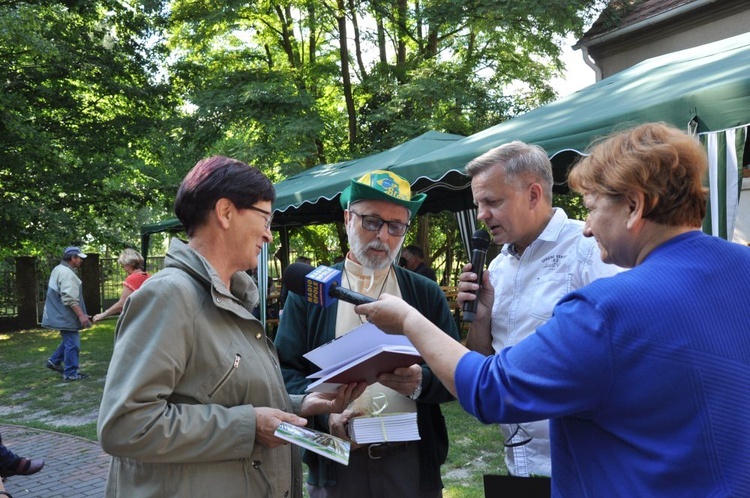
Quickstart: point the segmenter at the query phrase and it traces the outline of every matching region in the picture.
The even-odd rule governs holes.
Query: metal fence
[[[0,261],[0,317],[9,316],[15,316],[17,313],[17,305],[15,281],[15,259],[5,259]]]
[[[125,271],[117,262],[117,258],[100,258],[100,274],[101,278],[100,289],[102,308],[106,309],[113,304],[118,301],[123,289],[122,285],[127,275]],[[164,264],[164,257],[148,257],[146,266],[150,274],[154,274],[162,269]]]
[[[105,309],[118,300],[122,291],[122,285],[127,275],[117,262],[117,258],[100,258],[100,290],[103,309]],[[0,318],[12,318],[18,315],[18,297],[16,293],[16,267],[14,258],[0,259]],[[36,262],[37,288],[37,302],[39,306],[43,307],[46,296],[48,281],[52,270],[59,262],[59,258],[52,258],[48,259],[38,258]],[[149,273],[153,274],[162,269],[164,264],[164,257],[148,257],[147,266]]]

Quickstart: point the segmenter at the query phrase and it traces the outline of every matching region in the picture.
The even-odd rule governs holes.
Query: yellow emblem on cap
[[[411,200],[411,193],[410,184],[403,178],[388,171],[380,170],[376,170],[366,174],[359,179],[357,183],[362,183],[378,189],[392,197],[407,201]]]

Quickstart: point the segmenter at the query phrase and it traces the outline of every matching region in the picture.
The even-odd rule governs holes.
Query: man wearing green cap
[[[348,467],[307,451],[303,455],[308,467],[308,488],[311,498],[328,497],[387,498],[402,497],[442,497],[440,466],[446,459],[448,448],[447,430],[438,404],[454,399],[426,365],[415,365],[383,375],[344,414],[313,417],[312,427],[347,439],[346,426],[352,416],[372,414],[376,405],[380,413],[417,412],[420,441],[353,445]],[[341,194],[345,225],[351,248],[343,262],[333,267],[342,271],[342,286],[376,299],[384,292],[402,297],[447,334],[458,341],[459,335],[445,297],[436,283],[422,276],[399,267],[394,262],[403,243],[406,230],[425,198],[425,193],[412,196],[409,182],[392,172],[375,170],[352,182]],[[303,393],[310,382],[306,377],[318,370],[302,356],[311,350],[345,334],[363,323],[363,318],[355,313],[353,304],[337,301],[326,309],[306,302],[304,297],[290,293],[284,307],[275,341],[287,389],[291,393]]]

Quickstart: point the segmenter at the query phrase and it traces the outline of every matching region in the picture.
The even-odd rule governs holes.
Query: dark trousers
[[[419,466],[419,455],[417,443],[411,443],[403,451],[377,459],[373,459],[369,457],[366,449],[359,449],[351,452],[348,466],[336,464],[336,486],[308,486],[310,498],[393,498],[398,497],[421,498],[442,498],[442,489],[429,492],[420,491]]]
[[[18,464],[19,457],[14,453],[2,444],[2,439],[0,435],[0,471],[13,468]]]

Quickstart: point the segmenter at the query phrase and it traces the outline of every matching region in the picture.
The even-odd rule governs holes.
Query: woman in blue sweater
[[[701,182],[706,170],[706,154],[698,141],[679,130],[658,122],[615,134],[600,143],[570,172],[570,185],[582,194],[589,213],[583,233],[596,238],[604,261],[633,269],[573,291],[558,302],[552,319],[519,344],[487,358],[450,341],[412,308],[391,296],[356,309],[379,327],[408,336],[447,388],[456,394],[463,408],[485,423],[513,423],[550,418],[553,497],[650,496],[669,497],[750,496],[750,432],[746,429],[750,412],[750,312],[741,302],[750,295],[750,248],[703,234],[699,229],[706,212],[706,194]],[[479,296],[477,319],[491,310],[493,291],[485,277]],[[461,284],[460,299],[473,299],[478,285],[467,280]]]

